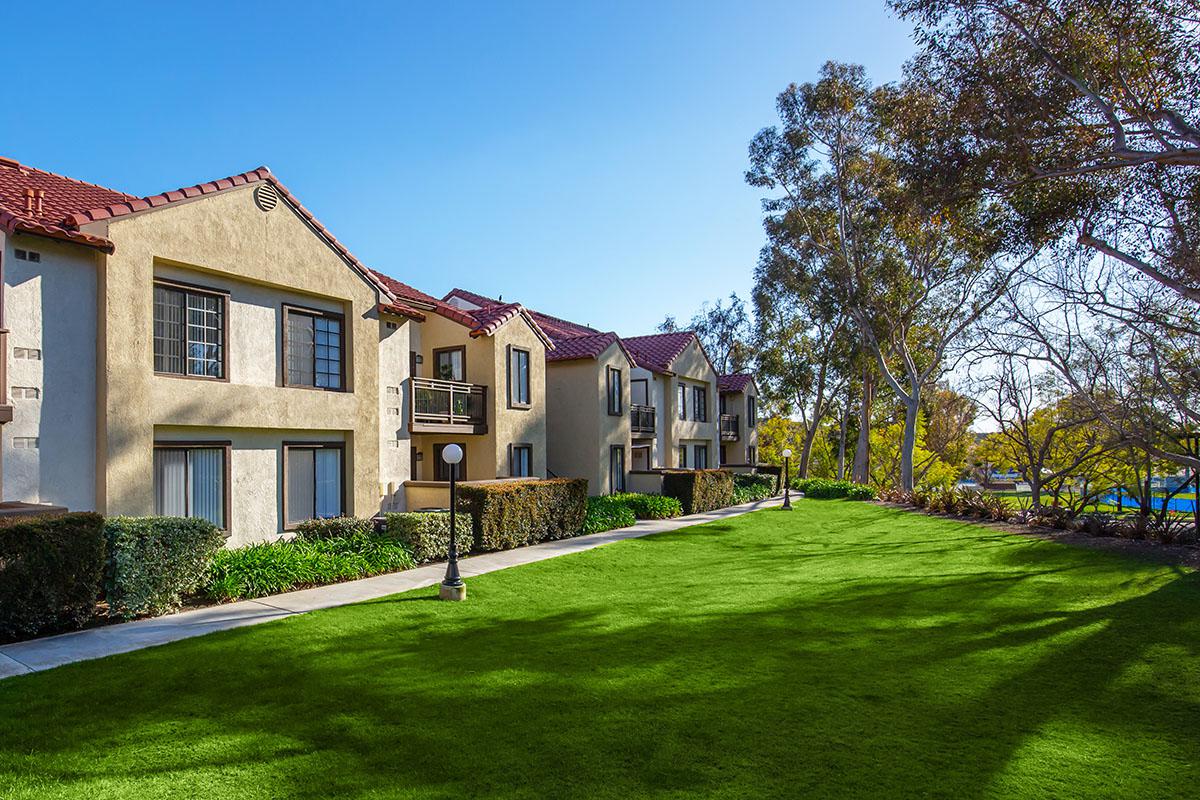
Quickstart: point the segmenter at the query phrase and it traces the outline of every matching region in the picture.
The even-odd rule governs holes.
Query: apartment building
[[[718,376],[720,443],[720,465],[732,467],[753,467],[758,464],[757,431],[758,407],[758,391],[754,376],[745,372]]]

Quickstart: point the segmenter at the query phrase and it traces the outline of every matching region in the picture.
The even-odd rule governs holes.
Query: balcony
[[[630,404],[631,432],[634,437],[640,438],[653,437],[655,433],[656,423],[656,410],[654,406],[637,404]]]
[[[411,381],[411,394],[409,432],[414,433],[442,433],[487,434],[487,386],[459,382],[415,377]]]
[[[722,441],[736,441],[740,438],[739,423],[739,416],[730,414],[720,414],[720,437]]]

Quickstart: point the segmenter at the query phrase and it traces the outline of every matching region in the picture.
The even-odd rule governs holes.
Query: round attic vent
[[[268,212],[275,208],[279,201],[279,196],[277,191],[273,185],[269,183],[261,183],[254,191],[254,199],[257,206],[264,212]]]

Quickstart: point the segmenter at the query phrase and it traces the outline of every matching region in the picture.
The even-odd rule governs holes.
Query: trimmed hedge
[[[585,534],[597,533],[618,528],[627,527],[636,523],[637,518],[633,509],[617,495],[588,497],[585,519],[581,532]]]
[[[259,597],[309,586],[316,586],[412,568],[416,564],[404,544],[381,535],[360,533],[347,537],[301,538],[256,544],[233,550],[221,550],[214,560],[206,591],[209,596],[220,601]]]
[[[418,564],[449,559],[450,514],[446,512],[408,512],[404,513],[389,513],[385,515],[384,531],[386,536],[404,545]],[[473,535],[468,517],[459,521],[456,537],[457,550],[460,557],[467,554],[471,548]]]
[[[214,557],[224,544],[226,536],[211,523],[203,519],[172,517],[113,517],[105,521],[104,530],[107,543],[105,586],[110,615],[128,619],[143,615],[159,615],[176,610],[181,606],[183,596],[202,587],[209,576]]]
[[[587,505],[587,481],[583,479],[550,479],[538,480],[474,484],[459,487],[459,508],[470,515],[475,552],[503,550],[551,539],[557,539],[578,535],[583,529]]]
[[[664,471],[662,481],[662,494],[678,499],[685,514],[700,513],[727,507],[733,503],[733,482],[732,473],[722,469],[706,469],[708,470]]]
[[[872,487],[843,480],[834,480],[819,478],[812,479],[792,479],[792,488],[805,494],[805,498],[818,499],[838,499],[845,498],[855,500],[874,500],[877,494],[876,490]]]
[[[348,516],[332,517],[334,518],[305,520],[296,526],[295,531],[297,537],[308,539],[341,538],[357,535],[368,535],[374,532],[374,522],[370,519],[365,519]]]
[[[734,482],[734,503],[739,504],[763,500],[774,496],[777,483],[777,476],[754,474],[735,474],[733,478]]]
[[[679,516],[683,513],[681,504],[678,499],[657,494],[627,493],[618,493],[611,496],[630,508],[638,520],[668,519]]]
[[[56,630],[76,628],[93,616],[102,586],[105,546],[103,517],[94,513],[71,513],[57,516],[20,518],[0,523],[0,641]]]

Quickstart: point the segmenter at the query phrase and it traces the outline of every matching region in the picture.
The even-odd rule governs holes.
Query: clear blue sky
[[[48,3],[22,6],[22,29],[39,35],[5,37],[6,100],[0,113],[0,155],[141,196],[267,165],[362,261],[439,296],[456,284],[629,335],[649,332],[668,313],[686,320],[702,302],[736,291],[746,296],[762,238],[758,192],[743,183],[748,141],[774,119],[774,96],[790,82],[810,81],[826,59],[863,62],[875,81],[895,80],[914,46],[881,0],[857,2],[701,2],[689,3],[401,4],[307,3]]]

